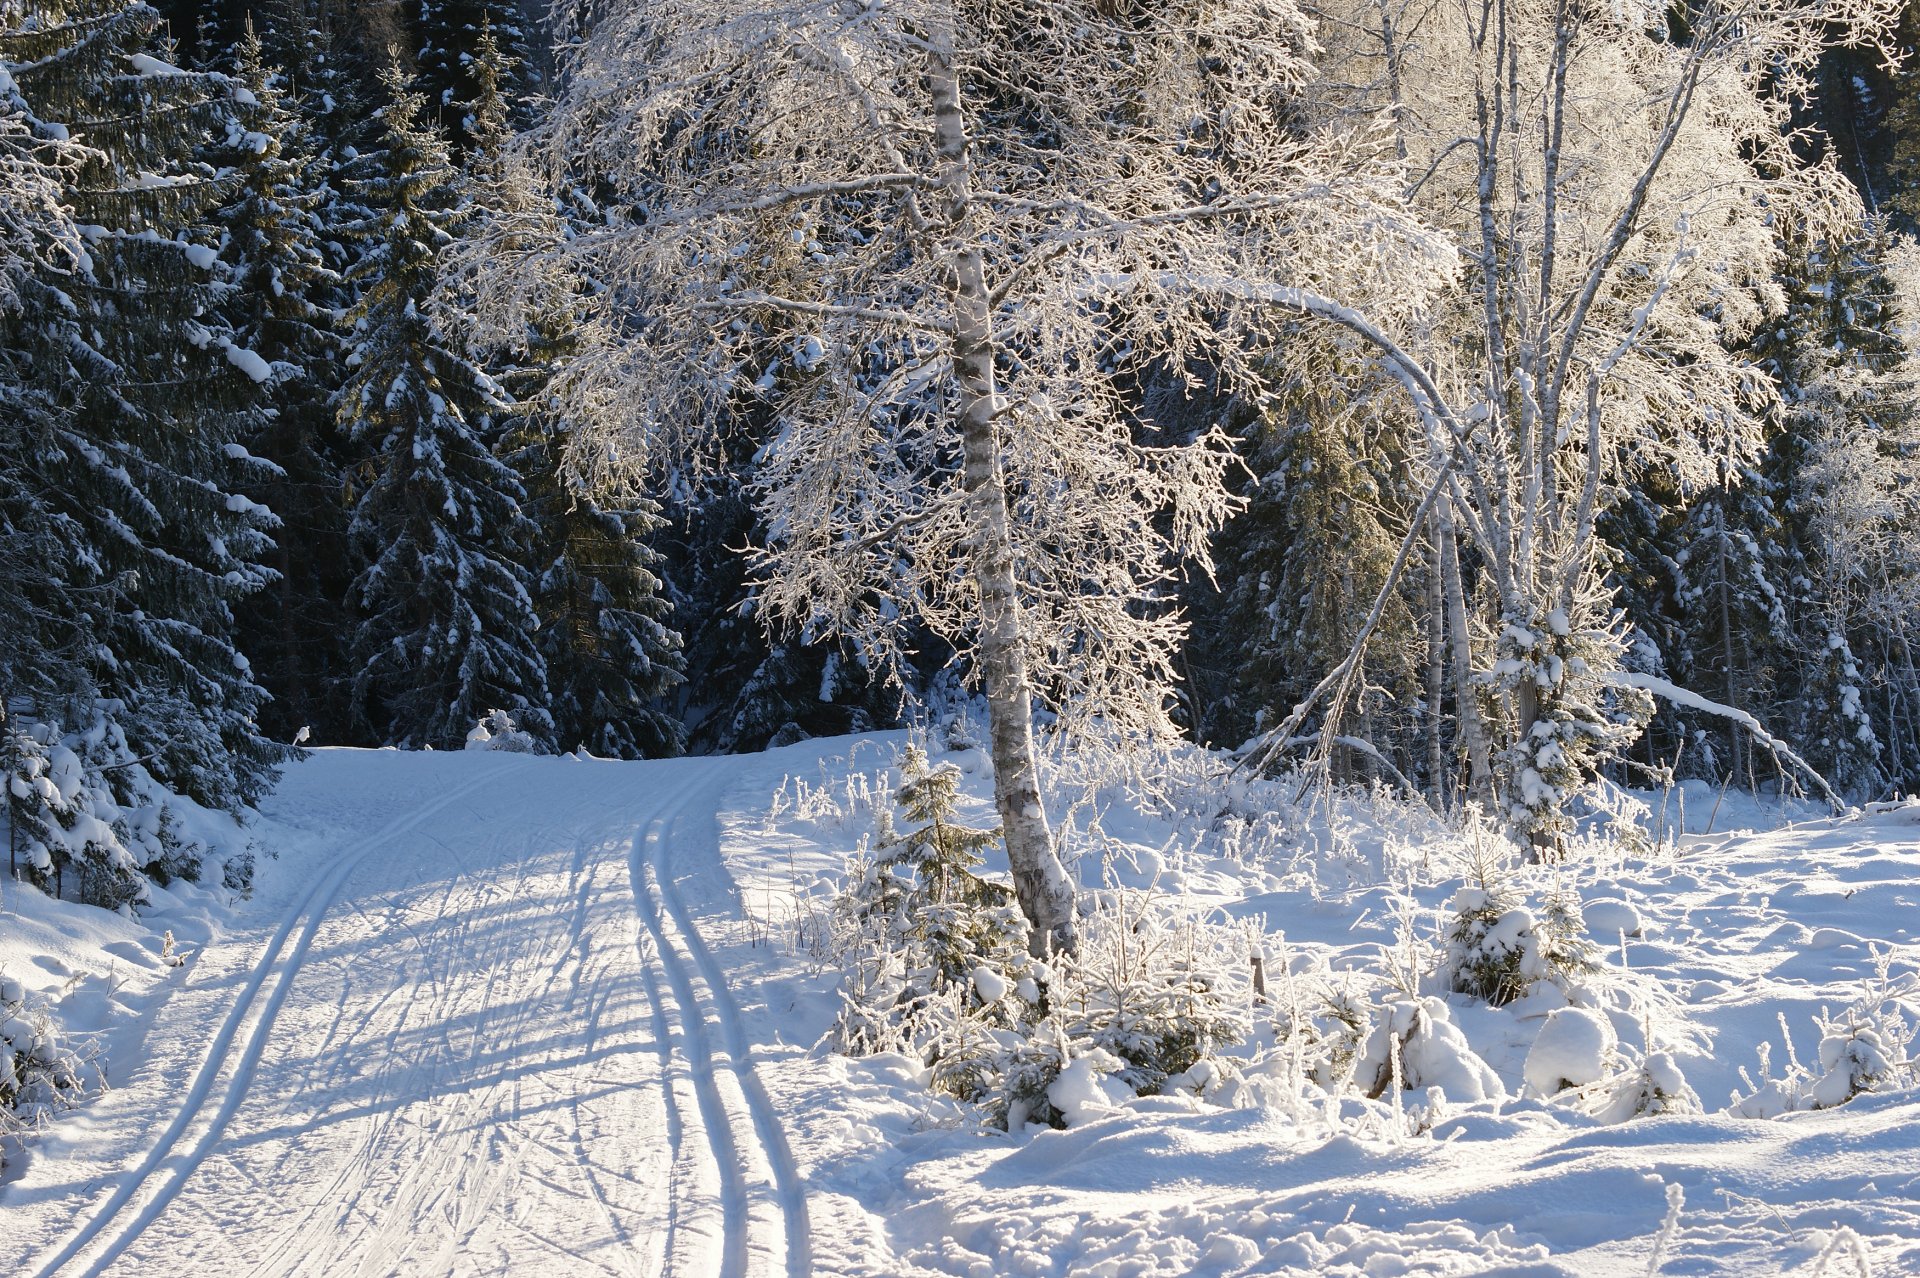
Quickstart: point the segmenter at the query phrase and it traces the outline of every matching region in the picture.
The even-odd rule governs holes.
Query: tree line
[[[524,13],[460,0],[394,6],[287,0],[272,6],[12,2],[0,11],[0,610],[12,827],[35,875],[82,863],[109,900],[186,857],[166,827],[167,795],[237,811],[257,801],[296,742],[458,747],[481,715],[504,709],[540,747],[633,757],[888,725],[912,704],[983,693],[1004,834],[1038,944],[1071,945],[1071,905],[1037,780],[1041,734],[1246,745],[1249,765],[1389,782],[1444,808],[1479,803],[1545,856],[1628,786],[1688,776],[1873,798],[1920,785],[1920,444],[1909,361],[1916,207],[1915,7],[1877,0],[1741,0],[1598,8],[1566,0],[969,0],[650,0]]]

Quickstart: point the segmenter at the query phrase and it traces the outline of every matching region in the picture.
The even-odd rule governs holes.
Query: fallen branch
[[[1603,682],[1611,686],[1644,690],[1677,705],[1728,719],[1740,725],[1778,758],[1790,763],[1811,777],[1836,813],[1845,813],[1849,806],[1838,797],[1824,777],[1783,741],[1769,733],[1751,713],[1714,701],[1656,676],[1637,672],[1619,671],[1603,676]]]

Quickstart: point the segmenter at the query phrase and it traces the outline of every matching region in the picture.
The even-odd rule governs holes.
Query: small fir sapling
[[[1305,1076],[1331,1094],[1343,1093],[1355,1083],[1375,1025],[1372,1014],[1364,999],[1348,989],[1331,989],[1321,996],[1313,1007],[1295,1015],[1284,1015],[1275,1022],[1278,1039],[1295,1047],[1303,1056]]]
[[[470,751],[499,751],[534,754],[545,753],[545,747],[535,736],[521,729],[516,716],[504,710],[492,709],[479,719],[467,735],[463,749]]]
[[[1167,934],[1164,921],[1145,905],[1130,918],[1123,901],[1120,908],[1088,920],[1086,947],[1080,956],[1062,963],[1057,984],[1072,1035],[1114,1058],[1110,1072],[1137,1094],[1157,1092],[1172,1079],[1181,1078],[1224,1047],[1244,1041],[1248,1029],[1243,1012],[1230,1001],[1219,974],[1205,962],[1182,928]]]
[[[1605,1123],[1623,1122],[1632,1118],[1702,1113],[1703,1107],[1697,1094],[1687,1082],[1673,1055],[1664,1051],[1649,1052],[1637,1065],[1589,1089],[1588,1113]]]
[[[1913,1055],[1914,1042],[1920,1037],[1920,1011],[1915,1004],[1920,992],[1920,979],[1911,974],[1897,980],[1890,976],[1890,954],[1878,954],[1876,976],[1864,983],[1860,996],[1837,1016],[1823,1008],[1814,1025],[1821,1036],[1813,1066],[1800,1060],[1783,1014],[1779,1019],[1788,1062],[1778,1078],[1773,1075],[1770,1044],[1759,1045],[1757,1079],[1743,1067],[1738,1071],[1747,1091],[1730,1097],[1730,1112],[1743,1117],[1770,1118],[1794,1111],[1837,1107],[1861,1095],[1920,1084],[1920,1060]]]
[[[1463,1031],[1453,1023],[1448,1005],[1440,998],[1396,996],[1382,1006],[1355,1069],[1355,1078],[1370,1098],[1378,1098],[1393,1090],[1439,1088],[1454,1101],[1473,1102],[1506,1095],[1506,1089],[1492,1069],[1474,1053]]]
[[[1245,989],[1233,984],[1212,961],[1199,925],[1177,926],[1147,899],[1117,900],[1083,915],[1085,941],[1078,953],[1044,964],[1029,957],[1027,924],[1010,889],[977,873],[995,833],[957,822],[959,772],[949,765],[932,766],[919,746],[911,746],[900,763],[904,781],[895,795],[907,828],[901,833],[883,811],[874,855],[854,861],[850,885],[835,906],[845,950],[851,955],[840,1014],[828,1038],[834,1049],[854,1055],[903,1050],[926,1063],[932,1088],[981,1106],[988,1121],[1017,1131],[1030,1122],[1059,1126],[1085,1119],[1128,1096],[1182,1088],[1204,1093],[1230,1070],[1205,1066],[1220,1049],[1246,1038]]]
[[[1503,1006],[1527,995],[1543,982],[1570,996],[1578,979],[1597,971],[1593,948],[1582,933],[1582,920],[1575,900],[1560,894],[1549,895],[1536,915],[1512,889],[1483,876],[1478,885],[1462,886],[1450,903],[1451,920],[1443,969],[1449,988]]]
[[[922,1049],[936,1048],[958,1022],[972,1017],[1001,1028],[1014,1024],[1020,1013],[1010,991],[1037,990],[1026,953],[1027,927],[1009,888],[976,873],[999,831],[966,826],[956,819],[960,773],[950,765],[932,766],[922,748],[909,744],[901,760],[903,783],[894,797],[909,828],[897,833],[883,809],[879,842],[870,861],[855,864],[853,881],[836,906],[859,954],[833,1038],[844,1051],[873,1050],[894,1037],[874,1020],[894,1025],[906,1041]]]

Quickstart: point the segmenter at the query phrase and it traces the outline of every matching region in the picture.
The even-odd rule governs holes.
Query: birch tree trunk
[[[932,100],[952,285],[952,361],[956,391],[955,417],[962,437],[965,491],[969,505],[973,569],[981,606],[977,645],[988,712],[996,801],[1018,900],[1032,927],[1029,944],[1034,956],[1074,951],[1074,892],[1053,840],[1040,794],[1032,722],[1032,691],[1024,647],[1007,498],[1000,462],[990,288],[972,224],[972,196],[967,133],[950,44],[942,41],[929,56],[928,85]]]

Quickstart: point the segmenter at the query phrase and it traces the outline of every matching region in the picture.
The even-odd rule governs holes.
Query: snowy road
[[[737,914],[737,895],[717,854],[713,806],[732,775],[725,761],[681,760],[639,765],[524,758],[329,752],[290,771],[262,837],[285,850],[262,865],[260,890],[155,1012],[140,1070],[57,1133],[0,1200],[24,1275],[567,1274],[784,1275],[810,1272],[806,1200],[783,1131],[751,1064],[751,1030],[701,929]]]

